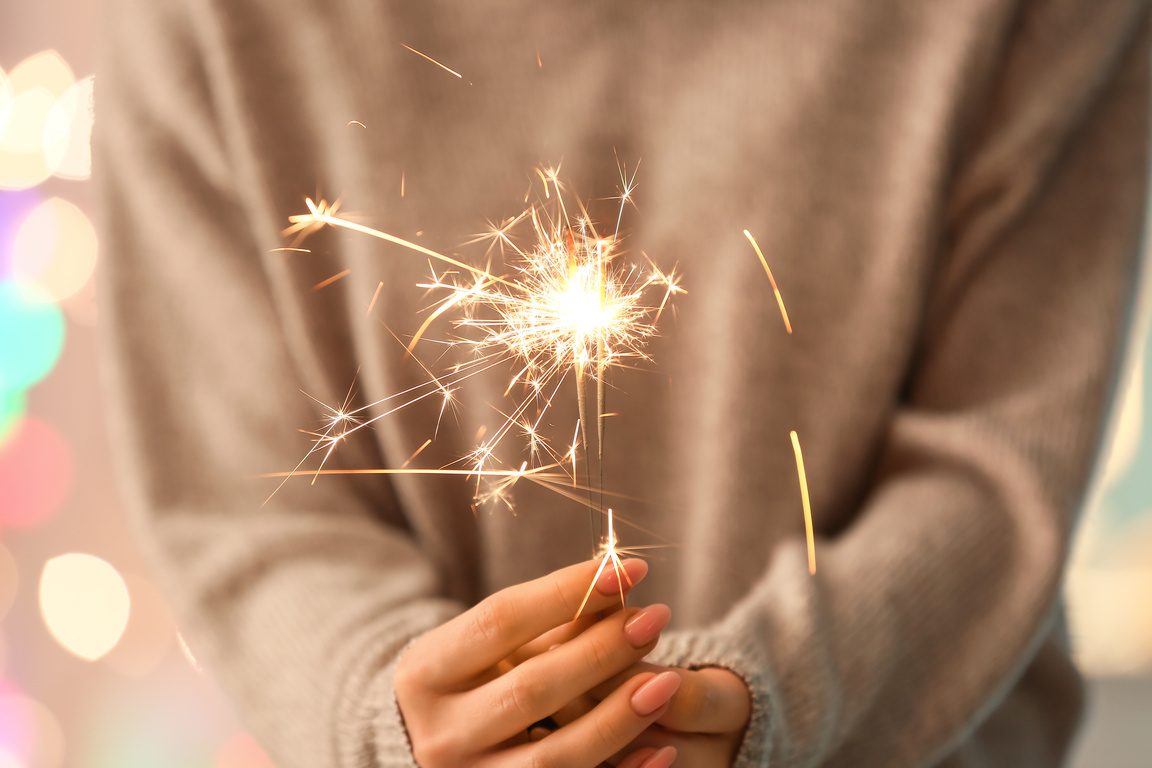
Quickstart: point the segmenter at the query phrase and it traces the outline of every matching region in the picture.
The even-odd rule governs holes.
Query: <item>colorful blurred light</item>
[[[46,163],[57,177],[75,180],[87,179],[91,172],[90,137],[94,119],[93,102],[93,91],[94,78],[90,76],[75,83],[59,98],[48,116],[43,137],[43,152]]]
[[[41,704],[9,686],[0,691],[0,750],[7,754],[1,759],[14,760],[16,765],[32,768],[59,768],[63,763],[65,747],[64,734],[58,722],[51,712]]]
[[[0,768],[29,768],[20,760],[10,751],[4,747],[0,745]]]
[[[129,619],[130,599],[125,582],[116,569],[104,560],[88,554],[73,553],[59,556],[47,562],[41,577],[39,595],[41,612],[48,629],[64,648],[85,660],[96,660],[110,651],[120,639]]]
[[[232,737],[223,745],[216,759],[215,768],[275,768],[272,762],[254,739],[246,733],[241,732]]]
[[[35,288],[18,286],[14,280],[0,281],[0,335],[5,341],[0,347],[0,392],[12,392],[29,388],[49,373],[58,359],[63,346],[65,326],[62,312],[55,304],[28,298]]]
[[[18,569],[14,560],[6,548],[0,543],[0,621],[2,621],[15,600],[18,580]]]
[[[43,196],[32,190],[10,191],[0,189],[0,282],[6,279],[10,276],[12,246],[17,232],[28,214],[43,202]]]
[[[34,186],[46,180],[54,170],[45,156],[45,140],[51,116],[58,103],[74,85],[72,73],[65,61],[54,51],[45,51],[29,58],[17,65],[7,76],[2,116],[3,129],[0,133],[0,188],[22,189]]]
[[[29,300],[60,302],[76,293],[91,277],[97,258],[97,237],[93,226],[86,215],[72,203],[59,198],[51,198],[43,203],[27,216],[17,233],[12,246],[12,277]]]
[[[20,390],[8,392],[0,391],[0,449],[4,446],[9,437],[13,435],[17,426],[27,411],[27,398],[24,392]]]
[[[0,529],[7,527],[27,528],[38,524],[56,511],[68,495],[72,479],[72,461],[68,446],[49,425],[33,417],[23,418],[10,437],[0,448],[0,488],[4,489],[4,504],[0,508]]]

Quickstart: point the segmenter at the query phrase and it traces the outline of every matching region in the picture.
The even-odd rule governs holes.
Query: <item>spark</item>
[[[328,286],[345,277],[351,273],[351,269],[346,269],[314,285],[310,290],[314,292],[318,291]]]
[[[814,575],[816,571],[814,536],[808,487],[801,448],[797,432],[793,430],[790,434],[794,452],[801,492],[805,523],[809,568],[810,574]]]
[[[425,440],[423,444],[400,466],[400,469],[404,469],[426,448],[431,444],[432,440],[431,438]]]
[[[357,120],[350,120],[347,124],[346,128],[354,125],[358,125],[361,127],[366,129],[366,125],[361,122]]]
[[[384,285],[384,281],[380,281],[375,291],[365,314],[366,317],[371,315],[373,309]]]
[[[429,56],[402,43],[399,43],[405,48],[411,52],[423,58],[450,73],[458,78],[462,79],[462,75]]]
[[[792,329],[784,303],[779,289],[766,259],[756,241],[749,231],[746,228],[743,233],[750,242],[758,256],[768,276],[778,304],[787,332],[791,335]]]
[[[280,247],[276,248],[272,248],[269,252],[292,252],[311,253],[310,249],[299,248],[295,247]]]
[[[579,619],[601,575],[610,562],[616,573],[620,599],[622,607],[626,606],[623,582],[627,580],[629,587],[634,585],[623,566],[619,556],[618,541],[614,530],[613,511],[610,507],[607,512],[607,532],[601,544],[601,549],[597,556],[602,560],[579,607],[573,620]]]
[[[519,435],[530,467],[540,461],[572,465],[571,482],[577,482],[578,454],[590,451],[589,423],[596,423],[596,449],[603,456],[606,380],[612,370],[648,360],[644,345],[656,332],[655,323],[673,295],[683,292],[676,271],[663,272],[644,254],[649,268],[625,264],[619,236],[623,208],[632,198],[636,177],[623,174],[615,229],[609,234],[599,233],[581,201],[560,182],[557,168],[535,170],[543,185],[544,201],[489,229],[471,242],[487,245],[488,264],[481,267],[338,216],[337,205],[305,199],[309,213],[292,216],[284,235],[310,233],[323,226],[339,227],[370,235],[431,259],[431,279],[417,285],[433,298],[426,315],[406,346],[406,355],[415,356],[420,341],[437,342],[472,354],[439,374],[417,359],[429,379],[408,391],[406,401],[388,409],[388,414],[438,392],[442,394],[440,417],[452,401],[451,391],[472,376],[500,365],[514,364],[505,396],[523,388],[510,411],[498,410],[504,420],[483,443],[480,433],[474,439],[475,449],[459,459],[477,479],[477,501],[506,498],[506,486],[498,482],[496,492],[483,494],[480,486],[510,435]],[[544,429],[545,416],[563,389],[574,384],[579,413],[575,437],[567,453],[554,448]],[[435,322],[447,318],[456,332],[451,338],[428,339]],[[362,422],[343,432],[336,430],[326,439],[325,447],[363,426]],[[503,273],[492,270],[492,259],[498,252],[505,266]],[[383,288],[380,282],[369,306],[370,313]],[[595,398],[587,396],[590,387],[595,386]]]

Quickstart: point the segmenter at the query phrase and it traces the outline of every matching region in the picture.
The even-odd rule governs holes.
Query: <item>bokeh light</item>
[[[27,397],[23,391],[17,390],[15,391],[0,391],[0,449],[4,446],[10,436],[14,434],[16,428],[27,411]]]
[[[0,744],[0,768],[26,768],[28,767],[10,751]]]
[[[33,289],[19,286],[12,280],[0,281],[0,333],[5,338],[0,348],[0,391],[9,392],[26,389],[38,382],[53,368],[62,350],[65,330],[63,314],[56,305],[28,298]]]
[[[59,768],[63,764],[65,748],[64,734],[58,721],[49,710],[40,703],[22,694],[11,686],[0,690],[0,749],[7,753],[5,759],[14,760],[16,765],[32,768]]]
[[[235,735],[224,744],[216,759],[215,768],[276,768],[254,738],[242,732]]]
[[[94,118],[93,100],[94,92],[94,78],[90,76],[75,83],[59,98],[49,114],[43,137],[43,149],[45,161],[55,176],[76,180],[88,179],[91,171],[90,139]]]
[[[72,459],[68,446],[51,426],[33,417],[23,418],[10,437],[0,448],[0,488],[4,489],[4,503],[0,507],[0,529],[7,527],[25,528],[38,524],[56,511],[69,493],[72,480]]]
[[[16,597],[18,580],[18,568],[12,556],[4,546],[0,543],[0,621],[2,621],[11,607]]]
[[[92,555],[74,553],[59,556],[47,562],[41,577],[39,595],[41,612],[48,629],[63,647],[83,659],[94,660],[109,652],[119,640],[128,622],[130,610],[130,598],[124,580],[109,563]]]
[[[13,68],[6,79],[7,90],[4,99],[3,129],[0,133],[0,188],[22,189],[37,185],[47,179],[54,170],[45,156],[45,139],[51,116],[58,103],[74,85],[72,73],[66,62],[54,51],[46,51],[30,57]]]
[[[27,216],[17,233],[12,246],[11,269],[13,278],[27,299],[58,302],[75,294],[91,277],[97,259],[97,239],[94,227],[85,214],[74,204],[59,198],[51,198],[43,203]]]
[[[12,191],[0,191],[0,281],[6,280],[10,276],[11,266],[11,251],[16,234],[27,215],[42,203],[44,198],[34,190]]]

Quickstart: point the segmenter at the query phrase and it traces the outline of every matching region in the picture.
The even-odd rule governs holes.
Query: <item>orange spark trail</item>
[[[348,275],[352,270],[347,269],[322,281],[313,286],[310,290],[313,292],[320,290],[330,285]]]
[[[750,232],[745,228],[744,234],[750,242],[755,250],[767,274],[773,289],[787,332],[791,335],[792,329],[782,297],[781,293],[774,278],[766,259],[756,241]]]
[[[372,299],[367,309],[366,316],[370,315],[373,309],[381,291],[384,285],[383,281],[379,282]]]
[[[423,53],[412,48],[402,43],[399,43],[406,49],[427,60],[455,76],[458,78],[462,79],[462,75],[446,66],[440,62]]]
[[[405,469],[433,440],[429,438],[401,465],[400,469]]]
[[[814,536],[809,493],[801,448],[797,433],[793,429],[790,433],[794,451],[803,504],[808,552],[809,568],[810,574],[816,574]]]

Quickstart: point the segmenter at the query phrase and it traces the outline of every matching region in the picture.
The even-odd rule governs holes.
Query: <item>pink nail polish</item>
[[[666,671],[653,678],[641,686],[632,696],[631,703],[634,712],[641,717],[647,717],[668,703],[680,686],[681,681],[679,675],[672,671]]]
[[[636,648],[643,647],[656,639],[669,622],[671,617],[671,612],[667,605],[655,604],[642,610],[631,618],[624,626],[624,633],[629,643]]]
[[[622,561],[622,567],[628,577],[623,579],[625,592],[637,583],[646,575],[648,568],[646,561],[634,558]],[[620,590],[621,574],[617,574],[615,567],[607,567],[597,582],[597,591],[605,595],[618,594]]]
[[[658,751],[643,762],[639,768],[669,768],[673,763],[677,756],[677,750],[671,746],[666,746]]]

